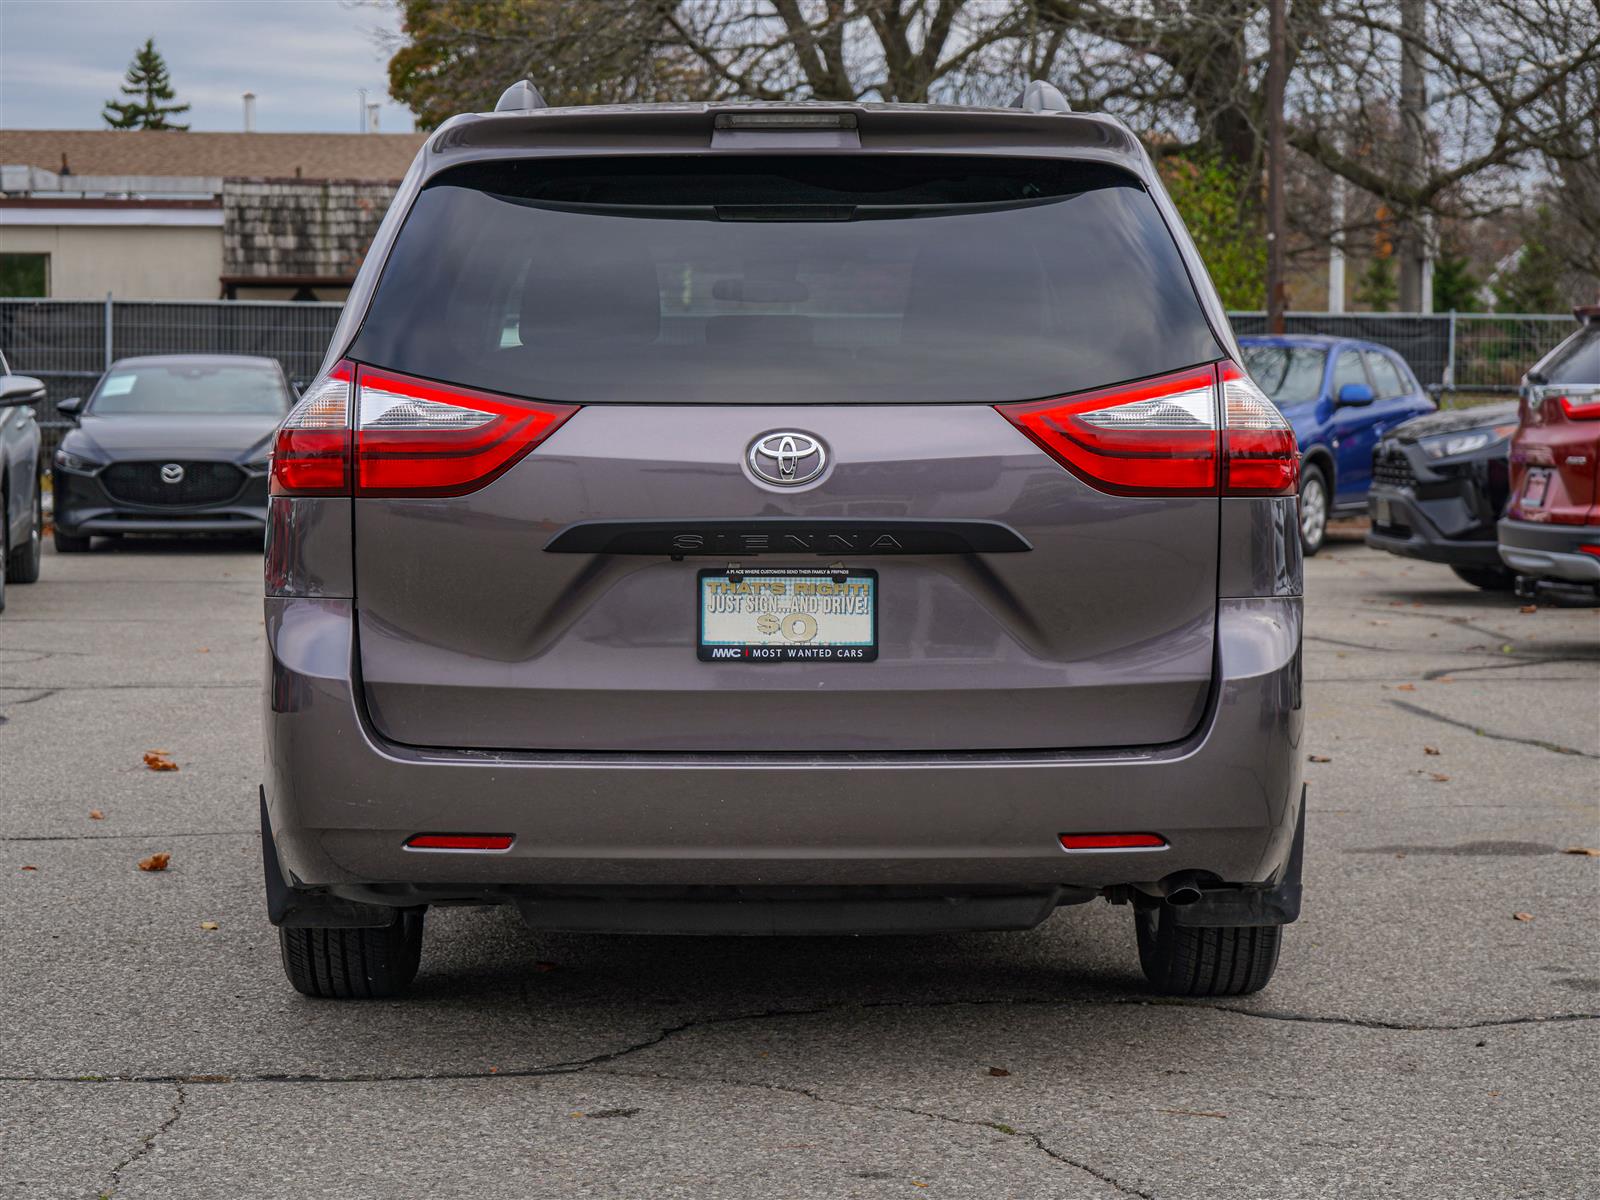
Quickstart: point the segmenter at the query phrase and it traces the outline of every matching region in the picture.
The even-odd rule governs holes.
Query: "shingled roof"
[[[286,178],[399,181],[427,134],[249,133],[91,130],[0,130],[0,163],[60,171],[64,157],[74,174],[247,178]]]

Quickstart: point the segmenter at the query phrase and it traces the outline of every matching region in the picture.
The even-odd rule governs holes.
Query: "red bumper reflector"
[[[1600,544],[1580,544],[1577,549],[1582,553],[1593,556],[1600,557]]]
[[[514,839],[512,835],[454,834],[419,834],[410,838],[405,844],[408,849],[482,851],[496,851],[510,849]]]
[[[1060,834],[1060,842],[1065,850],[1147,849],[1165,848],[1169,843],[1159,835],[1148,833],[1102,833],[1098,834]]]

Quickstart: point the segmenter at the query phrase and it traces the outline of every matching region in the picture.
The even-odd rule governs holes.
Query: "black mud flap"
[[[296,928],[377,928],[392,925],[399,919],[400,908],[347,901],[316,890],[295,888],[284,878],[271,831],[262,787],[260,791],[260,814],[265,888],[269,921],[276,926]]]
[[[1306,816],[1306,790],[1303,785],[1298,822],[1289,859],[1280,880],[1275,884],[1257,887],[1220,888],[1202,891],[1202,899],[1192,905],[1170,906],[1167,910],[1168,916],[1176,925],[1194,927],[1232,927],[1285,925],[1297,920],[1301,910],[1303,853]]]

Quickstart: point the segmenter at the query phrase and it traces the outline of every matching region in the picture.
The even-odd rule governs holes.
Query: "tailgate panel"
[[[361,673],[371,717],[382,734],[407,744],[536,750],[743,751],[962,750],[1140,745],[1177,740],[1198,723],[1212,680],[1219,501],[1214,498],[1124,498],[1103,494],[1076,480],[988,406],[713,407],[616,405],[584,408],[526,460],[479,492],[455,499],[357,499],[355,521]],[[554,536],[579,521],[671,521],[693,523],[752,520],[997,522],[1033,549],[1003,553],[864,554],[847,561],[879,572],[879,659],[865,664],[701,662],[696,655],[696,572],[730,558],[545,551]],[[756,482],[743,463],[755,436],[788,428],[820,437],[831,453],[829,467],[815,483],[787,488]],[[784,552],[730,557],[751,566],[818,566],[831,557]]]

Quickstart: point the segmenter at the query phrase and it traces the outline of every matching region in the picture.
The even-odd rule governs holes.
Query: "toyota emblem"
[[[173,485],[181,483],[185,476],[185,469],[180,463],[167,463],[160,468],[160,476],[163,482]]]
[[[790,486],[808,483],[822,474],[827,462],[826,451],[821,440],[808,434],[792,431],[776,431],[759,436],[750,445],[747,456],[750,469],[757,478],[772,484]]]

